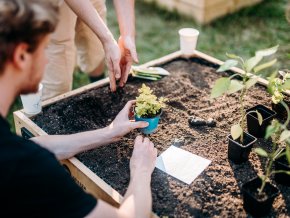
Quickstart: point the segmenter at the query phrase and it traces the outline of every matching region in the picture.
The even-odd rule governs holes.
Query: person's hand
[[[106,64],[108,68],[109,77],[110,81],[110,88],[112,92],[115,92],[116,90],[116,80],[120,79],[121,77],[120,63],[121,59],[121,53],[118,45],[114,38],[112,37],[111,39],[103,44],[104,49],[105,53]]]
[[[148,126],[148,123],[143,121],[140,121],[136,122],[129,119],[129,116],[132,111],[132,107],[135,103],[136,101],[134,100],[130,100],[132,101],[128,101],[126,105],[124,107],[119,113],[114,120],[109,126],[109,130],[112,134],[114,141],[119,139],[131,131],[137,128],[143,128]]]
[[[155,167],[156,160],[157,156],[157,150],[158,149],[154,148],[154,144],[147,138],[143,138],[142,136],[137,136],[135,140],[134,148],[130,162],[130,168],[131,178],[132,178],[137,175],[141,175],[141,174],[149,177],[152,173]]]
[[[138,59],[136,50],[135,39],[131,37],[124,37],[120,36],[118,43],[121,53],[121,60],[120,64],[121,74],[120,84],[119,82],[120,87],[123,87],[127,81],[133,61],[134,63],[138,63]]]

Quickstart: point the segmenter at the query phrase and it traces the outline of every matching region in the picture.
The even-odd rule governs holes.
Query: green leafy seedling
[[[162,97],[158,98],[157,97],[156,95],[152,94],[154,92],[150,89],[151,88],[142,83],[142,86],[139,90],[138,88],[139,95],[136,99],[135,113],[140,117],[145,117],[147,118],[154,117],[160,113],[162,108],[164,108],[166,99]]]
[[[270,90],[272,94],[272,101],[275,103],[281,103],[287,112],[287,119],[284,123],[280,123],[277,119],[273,120],[269,126],[267,127],[266,132],[265,139],[271,138],[272,142],[272,148],[270,152],[268,152],[261,148],[256,148],[255,151],[258,155],[267,159],[265,166],[264,173],[259,176],[262,182],[261,186],[258,190],[260,195],[263,193],[266,183],[270,181],[271,175],[278,173],[285,173],[290,175],[290,171],[281,170],[277,171],[273,170],[273,164],[276,158],[279,158],[285,155],[290,165],[290,132],[287,128],[290,121],[290,113],[288,105],[280,98],[277,98],[277,90],[278,92],[282,91],[281,87],[283,83],[280,80],[272,79],[268,86],[268,90]],[[285,152],[281,152],[284,147],[286,147]]]
[[[241,118],[238,123],[231,127],[231,135],[234,140],[240,139],[240,142],[243,143],[244,139],[243,132],[245,132],[245,126],[246,112],[244,106],[244,98],[246,95],[248,90],[256,84],[263,71],[273,66],[278,60],[274,59],[263,63],[260,62],[266,57],[270,57],[277,52],[278,46],[266,49],[255,52],[255,56],[252,57],[247,60],[245,60],[241,57],[237,55],[227,53],[228,60],[225,61],[219,68],[216,72],[223,72],[229,70],[234,67],[240,66],[244,72],[241,74],[234,74],[228,77],[223,77],[216,80],[211,92],[211,98],[217,98],[225,94],[231,94],[235,93],[240,92],[239,99]],[[257,113],[258,120],[261,126],[263,119],[261,115],[258,111],[254,111],[254,113]],[[234,78],[238,76],[242,78],[240,81]],[[252,113],[253,111],[247,112]]]

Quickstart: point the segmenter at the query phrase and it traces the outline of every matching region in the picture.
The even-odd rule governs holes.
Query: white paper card
[[[188,184],[191,184],[195,178],[199,176],[208,166],[211,162],[210,160],[206,159],[174,146],[171,146],[157,158],[156,167],[161,170],[174,177]]]

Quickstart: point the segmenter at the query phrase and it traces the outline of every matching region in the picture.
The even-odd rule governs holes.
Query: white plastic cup
[[[41,112],[42,111],[42,107],[41,103],[43,86],[42,84],[39,84],[38,92],[36,93],[28,94],[24,95],[20,95],[23,106],[24,112],[29,116],[35,115]]]
[[[179,30],[180,40],[180,49],[182,53],[183,54],[187,56],[193,55],[195,51],[198,38],[199,34],[199,31],[195,29],[191,28],[184,28]]]

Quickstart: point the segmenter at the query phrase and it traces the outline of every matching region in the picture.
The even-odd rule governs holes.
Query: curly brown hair
[[[0,0],[0,69],[0,74],[4,71],[5,65],[7,61],[11,60],[15,49],[19,43],[27,43],[29,47],[28,52],[34,52],[38,46],[39,43],[44,36],[54,31],[58,21],[58,9],[53,5],[46,0]]]

